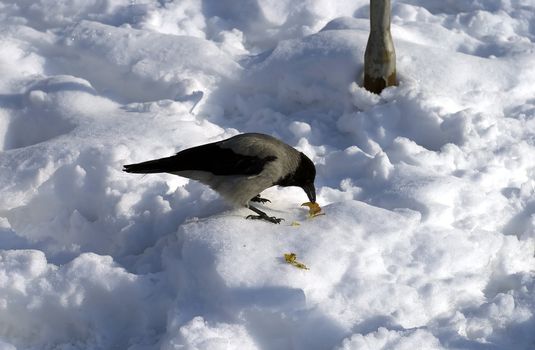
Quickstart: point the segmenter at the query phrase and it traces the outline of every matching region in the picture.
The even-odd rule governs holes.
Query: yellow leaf
[[[302,263],[297,261],[297,257],[295,253],[287,253],[283,255],[286,262],[298,268],[302,269],[309,270],[309,269],[306,265]]]
[[[321,215],[325,215],[322,211],[322,210],[318,203],[308,202],[304,203],[301,205],[309,207],[309,217],[315,217]]]

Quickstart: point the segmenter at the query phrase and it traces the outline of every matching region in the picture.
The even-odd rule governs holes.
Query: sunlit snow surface
[[[0,349],[122,349],[139,350],[164,349],[318,349],[504,349],[535,349],[535,4],[532,0],[503,1],[392,0],[392,31],[396,49],[399,86],[385,90],[381,96],[372,95],[352,82],[360,79],[368,30],[368,1],[286,0],[134,0],[1,0],[0,15]],[[263,192],[272,202],[261,208],[285,220],[281,225],[245,220],[247,209],[233,209],[203,185],[170,175],[139,175],[122,173],[121,165],[169,155],[184,148],[252,131],[271,134],[302,150],[317,163],[318,200],[327,214],[308,220],[303,190],[274,188]],[[311,269],[303,271],[285,263],[283,254],[292,252]]]

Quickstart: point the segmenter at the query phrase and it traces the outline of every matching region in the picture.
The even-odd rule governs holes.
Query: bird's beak
[[[307,195],[310,202],[315,203],[316,201],[316,193],[315,188],[313,183],[312,183],[302,186],[302,188],[305,192]]]

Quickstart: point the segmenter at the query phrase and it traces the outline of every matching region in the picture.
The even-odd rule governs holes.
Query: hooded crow
[[[173,156],[134,164],[124,165],[123,171],[131,173],[169,173],[195,180],[207,185],[216,191],[224,198],[235,206],[245,206],[253,211],[258,215],[248,215],[249,219],[262,219],[274,223],[280,223],[282,219],[269,216],[249,203],[258,202],[264,203],[270,201],[259,196],[262,191],[273,186],[297,186],[303,189],[311,202],[315,203],[316,197],[314,182],[316,171],[314,164],[306,155],[283,142],[271,136],[258,133],[245,133],[220,141],[183,150]]]

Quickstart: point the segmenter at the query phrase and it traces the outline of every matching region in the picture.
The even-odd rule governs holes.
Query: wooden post
[[[364,88],[372,93],[380,94],[383,89],[388,86],[396,85],[396,62],[395,51],[390,31],[391,11],[391,0],[370,0],[370,33],[365,52],[364,63]]]

